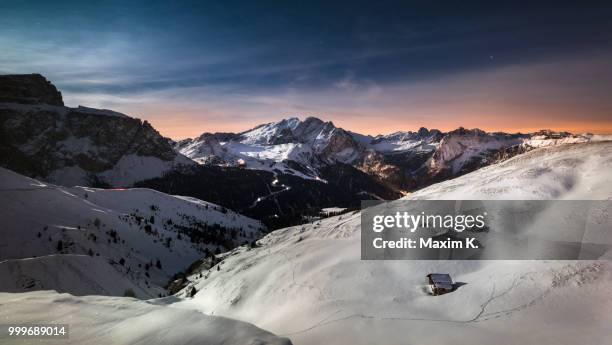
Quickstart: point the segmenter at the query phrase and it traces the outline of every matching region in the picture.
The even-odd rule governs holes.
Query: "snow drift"
[[[108,344],[119,345],[165,345],[169,344],[182,345],[204,344],[209,345],[235,344],[268,345],[290,345],[291,341],[273,335],[250,324],[221,317],[204,315],[198,312],[173,308],[128,298],[117,298],[97,296],[81,297],[40,291],[30,293],[16,294],[0,293],[0,319],[19,324],[47,323],[51,320],[55,323],[69,325],[69,343],[88,345]],[[0,334],[0,341],[4,344],[24,344],[23,339],[3,339]],[[65,340],[46,340],[50,342],[62,342]],[[36,344],[41,339],[35,339]]]

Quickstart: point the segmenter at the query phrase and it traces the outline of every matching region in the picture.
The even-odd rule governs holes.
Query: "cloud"
[[[246,91],[213,86],[179,87],[121,95],[80,93],[66,93],[67,103],[111,108],[148,119],[164,134],[178,138],[197,135],[205,131],[241,131],[261,123],[273,121],[290,116],[320,116],[348,129],[374,134],[404,130],[414,130],[421,126],[432,127],[448,130],[459,126],[478,127],[488,130],[527,131],[545,128],[600,132],[612,130],[612,105],[608,97],[607,87],[612,81],[612,63],[602,55],[545,63],[509,66],[477,72],[464,73],[422,82],[381,85],[364,83],[354,84],[349,88],[338,88],[336,84],[316,90],[302,90],[293,88],[252,90]]]
[[[37,33],[9,30],[1,37],[0,73],[42,73],[59,86],[68,105],[82,105],[114,109],[149,120],[164,134],[176,138],[197,135],[204,131],[240,131],[261,123],[277,120],[289,116],[320,116],[346,128],[371,134],[416,129],[421,126],[451,129],[459,126],[478,127],[488,130],[529,130],[543,128],[601,131],[612,131],[612,103],[609,99],[609,87],[612,83],[612,64],[609,52],[582,56],[569,56],[502,66],[496,53],[495,62],[485,57],[482,66],[416,77],[404,70],[394,78],[393,69],[385,69],[383,73],[371,72],[384,67],[385,58],[394,57],[394,67],[398,64],[397,54],[408,54],[431,49],[428,45],[366,50],[356,53],[352,51],[335,51],[323,57],[280,59],[274,58],[277,51],[273,45],[255,43],[234,48],[217,49],[204,45],[193,49],[178,45],[178,51],[169,51],[171,37],[161,37],[156,40],[140,40],[132,34],[118,31],[63,33]]]

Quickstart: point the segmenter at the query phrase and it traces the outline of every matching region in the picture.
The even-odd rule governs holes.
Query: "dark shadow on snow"
[[[453,292],[457,290],[462,286],[467,285],[467,283],[463,282],[456,282],[452,284],[452,291],[450,292]]]

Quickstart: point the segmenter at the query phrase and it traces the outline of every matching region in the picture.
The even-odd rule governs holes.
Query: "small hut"
[[[449,274],[435,273],[431,273],[426,276],[429,282],[429,286],[433,295],[439,295],[447,293],[453,291],[453,283],[452,279]]]

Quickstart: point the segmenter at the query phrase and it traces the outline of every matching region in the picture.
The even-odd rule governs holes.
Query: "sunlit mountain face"
[[[0,73],[42,73],[62,89],[66,104],[112,109],[148,120],[164,135],[177,139],[199,136],[202,132],[240,132],[260,124],[292,116],[317,116],[329,119],[342,128],[371,135],[428,127],[448,131],[461,126],[489,131],[530,132],[545,128],[575,132],[612,132],[612,109],[608,95],[612,77],[610,5],[603,2],[590,4],[530,4],[502,5],[485,2],[427,5],[404,2],[333,4],[326,2],[290,3],[218,3],[198,2],[164,3],[108,1],[94,4],[67,1],[22,3],[9,1],[0,4],[1,39]]]

